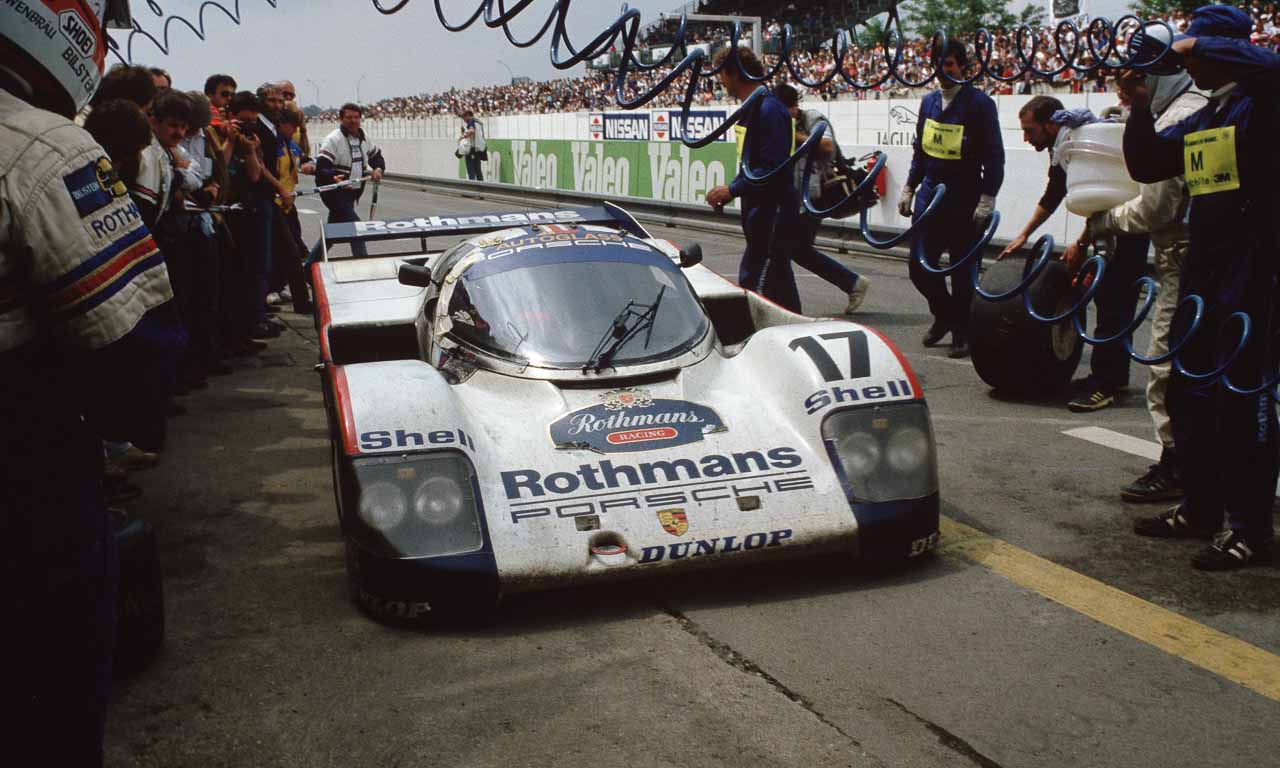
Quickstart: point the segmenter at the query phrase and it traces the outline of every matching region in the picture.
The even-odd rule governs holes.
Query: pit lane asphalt
[[[1202,575],[1186,563],[1196,544],[1145,541],[1128,532],[1133,517],[1153,510],[1120,503],[1117,490],[1146,468],[1146,459],[1063,434],[1089,425],[1148,441],[1153,439],[1142,396],[1145,373],[1135,364],[1127,401],[1094,415],[1071,415],[1057,398],[1034,404],[995,399],[968,365],[919,344],[929,318],[900,261],[843,254],[838,257],[874,282],[857,320],[883,331],[901,347],[924,385],[938,438],[942,496],[949,537],[939,555],[888,574],[867,574],[834,561],[806,562],[516,598],[487,626],[425,633],[389,628],[365,619],[348,601],[310,317],[283,314],[290,330],[259,357],[236,361],[238,371],[181,400],[190,411],[174,420],[161,467],[133,477],[147,492],[129,507],[159,529],[166,582],[168,637],[164,652],[146,671],[116,687],[107,736],[108,765],[182,766],[701,765],[1052,766],[1274,765],[1280,746],[1280,568]],[[380,218],[510,209],[508,205],[383,186]],[[703,243],[707,266],[733,277],[741,238],[654,227],[655,236]],[[846,300],[837,290],[802,271],[799,283],[807,314],[838,315]],[[1010,557],[987,557],[958,541],[968,525]],[[1183,644],[1151,612],[1185,620]],[[309,242],[321,218],[303,215]],[[313,198],[301,207],[324,212]]]

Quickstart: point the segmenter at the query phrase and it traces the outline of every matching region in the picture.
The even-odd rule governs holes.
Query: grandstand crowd
[[[618,50],[610,52],[615,66],[570,78],[479,87],[388,98],[366,106],[366,118],[412,118],[460,114],[469,107],[478,115],[559,113],[615,107]],[[788,4],[785,20],[776,16],[778,4],[741,0],[705,0],[697,10],[704,13],[763,15],[762,36],[766,65],[776,64],[785,22],[792,25],[791,60],[797,77],[788,74],[785,79],[817,83],[836,66],[831,42],[837,29],[847,29],[855,19],[847,2],[816,0]],[[1092,54],[1086,50],[1078,57],[1079,68],[1068,67],[1050,76],[1036,75],[1021,65],[1015,52],[1015,29],[995,31],[989,71],[1010,81],[988,76],[976,84],[989,94],[996,95],[1060,92],[1106,92],[1111,86],[1113,70],[1095,66]],[[911,98],[923,92],[884,75],[888,72],[884,49],[851,46],[843,61],[843,70],[860,84],[884,81],[869,89],[856,88],[838,75],[818,87],[799,87],[805,97],[825,100],[852,99]],[[1274,2],[1250,7],[1255,24],[1253,43],[1280,51],[1280,10]],[[637,54],[642,62],[650,62],[652,50],[669,48],[679,24],[677,15],[659,19],[642,30]],[[907,81],[920,82],[931,70],[928,39],[921,38],[905,43],[898,72]],[[708,55],[729,44],[729,25],[689,22],[686,28],[686,45],[708,45]],[[1060,69],[1062,63],[1056,52],[1054,28],[1044,25],[1035,31],[1034,68],[1045,73]],[[628,100],[644,94],[671,71],[670,65],[648,70],[628,67],[621,92]],[[703,77],[694,104],[718,103],[729,99],[716,78]],[[678,106],[683,99],[687,75],[653,101],[651,106]],[[1174,29],[1184,30],[1190,15],[1177,10],[1163,17]],[[315,118],[322,121],[336,121],[338,112],[329,109]],[[1070,48],[1070,39],[1063,37],[1063,46]]]

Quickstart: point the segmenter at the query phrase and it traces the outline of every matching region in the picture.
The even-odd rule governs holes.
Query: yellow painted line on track
[[[943,517],[941,521],[942,542],[938,553],[950,557],[963,557],[1047,598],[1110,627],[1273,700],[1280,701],[1280,657],[1262,649],[1023,550],[961,523]]]

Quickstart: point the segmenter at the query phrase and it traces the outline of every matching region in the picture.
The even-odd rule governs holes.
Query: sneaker
[[[925,347],[933,347],[938,345],[941,341],[951,330],[942,320],[935,320],[923,338],[922,342]]]
[[[870,282],[868,278],[861,276],[860,275],[852,290],[848,295],[848,304],[843,314],[852,314],[857,311],[864,301],[869,288]]]
[[[287,287],[277,293],[281,304],[290,303],[293,301],[293,296],[291,290]]]
[[[1175,539],[1199,539],[1208,540],[1212,538],[1215,532],[1211,530],[1201,528],[1190,523],[1179,506],[1157,516],[1138,518],[1134,523],[1133,529],[1136,534],[1147,537]]]
[[[266,295],[265,300],[266,304],[273,305],[282,303],[281,297],[279,293],[275,292],[271,292]]]
[[[1115,402],[1115,391],[1096,387],[1092,387],[1073,397],[1066,406],[1072,412],[1080,413],[1097,411],[1112,406]]]
[[[157,466],[160,460],[159,454],[142,450],[131,444],[128,449],[116,456],[107,459],[107,465],[118,469],[124,472],[145,470]]]
[[[1207,571],[1223,571],[1270,563],[1272,559],[1271,541],[1249,541],[1237,531],[1224,531],[1215,537],[1214,543],[1193,556],[1191,563],[1194,568]]]
[[[1145,474],[1122,489],[1120,495],[1123,501],[1137,503],[1175,500],[1182,497],[1183,489],[1176,469],[1164,463],[1151,465]]]
[[[953,342],[947,356],[952,359],[963,359],[970,357],[970,350],[965,337],[953,333]]]

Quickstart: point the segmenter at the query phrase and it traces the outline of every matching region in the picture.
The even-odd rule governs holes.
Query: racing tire
[[[1069,319],[1053,325],[1038,322],[1027,313],[1020,295],[996,303],[975,294],[970,308],[969,330],[972,363],[980,378],[999,394],[1020,398],[1037,398],[1055,394],[1067,386],[1079,363],[1084,346]],[[1069,308],[1075,300],[1069,270],[1061,261],[1053,260],[1026,290],[1032,304],[1041,315],[1059,314]],[[1006,259],[987,267],[981,284],[989,293],[1005,293],[1022,281],[1031,259]]]

